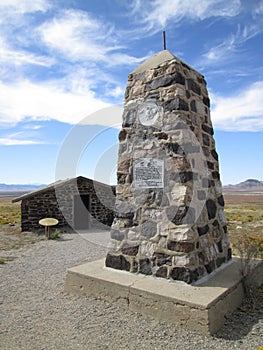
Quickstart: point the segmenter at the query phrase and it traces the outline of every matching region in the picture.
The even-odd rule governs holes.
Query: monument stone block
[[[121,270],[191,283],[212,272],[231,258],[226,222],[223,210],[224,204],[219,172],[218,155],[215,148],[214,133],[209,111],[210,102],[204,77],[168,51],[164,50],[151,57],[129,75],[125,96],[122,129],[119,134],[118,182],[116,192],[115,219],[113,223],[108,253],[105,266]]]

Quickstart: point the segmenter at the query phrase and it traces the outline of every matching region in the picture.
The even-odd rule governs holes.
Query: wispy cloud
[[[26,118],[30,118],[32,120],[48,120],[52,119],[73,124],[76,123],[86,116],[97,110],[108,106],[109,104],[105,103],[98,99],[89,91],[85,92],[65,91],[63,89],[59,89],[57,82],[45,84],[45,83],[39,84],[41,83],[35,84],[28,81],[20,81],[16,83],[7,85],[2,83],[0,85],[0,123],[5,124],[17,123]],[[97,124],[101,124],[99,120]]]
[[[257,3],[254,9],[253,14],[257,16],[260,15],[262,15],[263,13],[263,1],[261,0],[258,2],[260,3]]]
[[[157,31],[166,26],[169,22],[178,23],[184,19],[201,20],[212,17],[231,17],[235,16],[240,12],[241,6],[240,0],[234,0],[230,1],[226,0],[172,0],[174,1],[166,0],[137,0],[134,4],[133,11],[140,15],[142,19],[148,26],[149,30],[155,30]]]
[[[38,130],[43,128],[43,125],[35,124],[31,124],[33,123],[25,125],[24,124],[23,129],[28,130]]]
[[[33,145],[40,144],[42,143],[38,141],[28,140],[29,139],[23,140],[12,138],[0,138],[0,145],[5,146],[26,145]]]
[[[28,52],[24,50],[15,49],[17,50],[12,49],[6,44],[2,38],[0,38],[0,62],[1,62],[7,65],[11,65],[15,66],[27,64],[28,65],[37,65],[47,67],[49,67],[55,63],[55,62],[54,58],[46,56],[42,56],[36,55],[33,53]]]
[[[42,24],[38,29],[41,38],[47,48],[60,53],[67,59],[74,62],[84,61],[87,62],[102,62],[107,65],[111,66],[122,65],[132,65],[145,59],[145,57],[134,57],[121,52],[126,46],[120,45],[117,37],[114,33],[115,29],[111,23],[103,22],[94,18],[86,12],[78,10],[64,10],[59,16],[48,21]]]
[[[119,101],[125,90],[115,73],[116,68],[130,65],[135,66],[147,58],[133,56],[127,48],[135,30],[152,35],[164,27],[180,25],[186,20],[193,22],[217,17],[228,18],[238,16],[242,10],[241,0],[172,0],[135,0],[131,2],[129,14],[136,23],[132,28],[122,27],[120,32],[113,22],[77,9],[63,9],[56,4],[56,11],[50,11],[55,5],[51,0],[5,0],[0,3],[1,20],[4,24],[0,29],[0,75],[0,125],[13,125],[25,119],[35,121],[48,120],[52,119],[73,124],[101,109],[111,105],[108,101]],[[262,118],[260,98],[256,101],[249,95],[249,91],[262,93],[261,82],[250,86],[248,90],[226,98],[214,94],[213,118],[219,127],[226,127],[225,119],[229,122],[230,128],[234,125],[246,125],[251,129],[249,125],[250,116],[254,117],[254,125],[261,125]],[[231,63],[231,58],[241,50],[244,43],[262,32],[261,21],[238,25],[237,30],[222,41],[209,47],[203,56],[200,65],[213,68],[213,72],[225,70],[223,65],[216,65],[226,59]],[[91,124],[111,125],[112,121],[102,117],[93,117],[89,119]],[[254,10],[255,17],[262,13],[262,1]],[[120,39],[124,32],[133,34],[125,36],[126,42]],[[253,108],[248,108],[251,98],[253,102]],[[36,68],[42,69],[40,75]],[[247,101],[245,106],[240,100]],[[33,24],[28,20],[33,18]],[[8,27],[10,17],[12,20]]]
[[[6,0],[0,2],[0,42],[1,62],[4,64],[14,65],[25,64],[34,64],[49,66],[52,64],[52,58],[43,56],[35,53],[31,50],[35,43],[35,39],[33,34],[35,16],[39,16],[44,15],[45,12],[52,7],[48,0]]]
[[[83,59],[88,60],[90,59],[95,60],[103,60],[107,52],[114,49],[114,47],[108,47],[99,42],[102,38],[102,31],[105,36],[104,41],[108,39],[112,30],[111,26],[103,25],[97,20],[92,18],[88,13],[77,10],[65,10],[57,17],[46,22],[39,27],[40,36],[44,43],[50,48],[58,51],[70,60],[78,61]]]
[[[226,97],[214,94],[211,94],[212,108],[211,114],[213,122],[216,128],[229,131],[263,131],[263,102],[262,98],[263,94],[263,81],[259,81],[247,87],[246,90],[241,91],[234,95]]]
[[[118,98],[118,97],[122,97],[124,95],[124,91],[122,87],[121,86],[117,86],[113,89],[111,89],[108,91],[108,95],[111,96]]]
[[[47,0],[5,0],[0,3],[0,11],[4,11],[5,15],[16,14],[20,14],[31,13],[40,11],[41,12],[45,12],[51,7],[51,3]]]
[[[209,48],[209,50],[203,54],[201,60],[199,64],[204,65],[208,65],[212,64],[221,63],[230,59],[242,49],[242,45],[257,35],[263,32],[263,27],[259,23],[255,24],[248,24],[242,28],[239,24],[236,33],[230,34],[227,38],[217,45]]]
[[[43,144],[44,142],[40,140],[34,139],[33,139],[32,135],[30,135],[26,132],[14,132],[16,133],[11,133],[7,135],[1,136],[0,137],[0,145],[8,146],[21,145],[28,145]]]
[[[118,76],[114,77],[111,72],[112,67],[139,64],[146,57],[135,57],[127,54],[124,47],[116,35],[114,25],[108,21],[99,19],[86,12],[79,10],[58,8],[47,16],[40,15],[51,8],[51,2],[44,0],[33,1],[29,0],[9,0],[0,5],[0,17],[6,24],[0,30],[0,125],[13,125],[25,119],[38,120],[52,119],[73,124],[90,114],[113,103],[118,102],[123,94]],[[33,12],[37,14],[37,25],[26,20],[28,15],[34,16]],[[12,19],[9,26],[7,20],[3,14],[5,10]],[[39,75],[38,68],[42,69]],[[97,124],[102,124],[99,119]]]

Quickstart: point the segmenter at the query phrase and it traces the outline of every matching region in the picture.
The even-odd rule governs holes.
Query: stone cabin
[[[39,220],[43,218],[50,217],[56,218],[59,222],[56,227],[70,227],[76,230],[88,229],[101,223],[111,227],[114,215],[115,193],[115,187],[98,182],[82,176],[78,177],[56,182],[38,190],[26,194],[14,199],[13,202],[17,202],[21,201],[21,231],[31,231],[40,228]]]

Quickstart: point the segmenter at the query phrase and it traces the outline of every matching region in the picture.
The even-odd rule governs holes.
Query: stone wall
[[[110,186],[104,185],[82,177],[77,178],[57,186],[45,189],[23,197],[21,205],[21,227],[22,231],[38,229],[41,227],[38,223],[40,219],[47,217],[53,217],[58,219],[59,221],[58,227],[70,226],[74,228],[74,196],[81,195],[90,195],[90,205],[89,212],[87,211],[86,215],[90,215],[90,222],[92,227],[99,222],[110,227],[113,220],[113,213],[115,198],[115,189]]]
[[[215,145],[209,107],[210,103],[204,77],[167,51],[162,51],[151,58],[129,75],[125,98],[122,129],[119,134],[119,152],[117,176],[118,180],[116,191],[116,216],[112,225],[110,242],[105,266],[119,269],[183,281],[190,283],[213,271],[231,258],[224,209],[224,202],[220,180],[218,158]]]
[[[51,217],[59,219],[59,226],[63,226],[66,225],[64,218],[58,207],[56,199],[54,190],[48,190],[46,193],[36,194],[33,197],[22,199],[21,206],[21,228],[22,232],[25,231],[30,231],[35,229],[39,229],[41,227],[38,223],[40,219],[47,217]]]

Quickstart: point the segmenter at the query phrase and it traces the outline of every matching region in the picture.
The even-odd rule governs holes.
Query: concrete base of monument
[[[231,263],[227,264],[224,269],[219,270],[208,279],[202,281],[197,285],[190,285],[180,282],[151,277],[139,274],[134,274],[105,267],[105,263],[104,259],[79,265],[68,270],[65,283],[65,291],[71,293],[88,296],[96,299],[100,299],[122,307],[126,307],[133,311],[143,314],[151,316],[156,319],[165,321],[179,325],[193,331],[205,334],[212,334],[218,331],[224,323],[225,316],[233,312],[242,302],[244,294],[239,267],[239,258],[234,258]],[[257,285],[263,284],[263,260],[254,260],[254,273],[250,276],[255,276],[252,282]]]

